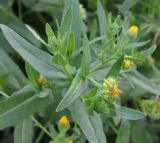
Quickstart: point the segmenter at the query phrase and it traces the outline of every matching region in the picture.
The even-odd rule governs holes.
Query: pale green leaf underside
[[[26,119],[20,122],[15,126],[14,133],[14,143],[32,143],[33,135],[33,123],[31,119]]]
[[[8,27],[4,25],[0,25],[1,28],[4,35],[10,44],[23,58],[25,60],[34,68],[39,72],[45,76],[46,77],[51,78],[49,79],[65,78],[65,76],[61,71],[60,67],[51,63],[51,55],[43,51],[42,51],[35,47],[19,35],[11,29]]]
[[[90,119],[88,115],[87,115],[85,111],[83,102],[79,99],[76,100],[76,101],[69,106],[69,110],[71,111],[72,116],[75,121],[80,127],[82,131],[86,137],[88,139],[89,143],[106,143],[106,139],[105,138],[103,129],[100,117],[98,116],[100,115],[91,116],[91,121]],[[98,131],[98,125],[100,129]],[[94,120],[96,119],[96,121],[92,121]]]

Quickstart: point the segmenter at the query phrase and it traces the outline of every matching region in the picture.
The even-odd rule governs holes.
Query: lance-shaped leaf
[[[115,109],[117,109],[115,111],[117,115],[118,116],[125,119],[132,120],[137,120],[142,119],[146,116],[141,112],[133,109],[129,109],[129,108],[117,105],[115,105]]]
[[[71,31],[72,23],[72,10],[73,9],[69,8],[63,17],[59,31],[61,37],[62,39],[64,35]]]
[[[147,58],[148,56],[152,55],[152,53],[156,50],[157,46],[156,45],[152,45],[151,47],[145,50],[141,51],[141,53],[143,57],[143,58]]]
[[[67,53],[68,57],[69,56],[71,55],[75,45],[75,37],[73,32],[71,33],[70,34],[68,40]]]
[[[27,119],[23,120],[24,121],[18,123],[15,127],[14,132],[14,143],[32,143],[33,135],[33,123],[31,119]]]
[[[65,78],[65,75],[61,72],[61,68],[57,65],[52,64],[51,61],[51,55],[43,51],[42,51],[35,47],[19,35],[11,29],[8,27],[4,25],[0,25],[1,28],[4,35],[10,44],[22,57],[25,60],[34,68],[39,72],[46,77],[50,79],[54,79]]]
[[[129,143],[130,135],[130,126],[129,121],[125,120],[123,120],[120,127],[117,138],[116,139],[116,143]]]
[[[112,66],[111,68],[106,76],[107,77],[112,76],[117,77],[121,69],[122,63],[123,63],[124,55],[122,55],[122,56],[118,58]]]
[[[21,71],[19,67],[14,62],[1,48],[0,51],[0,58],[1,56],[0,61],[0,74],[5,74],[10,76],[10,81],[15,83],[14,84],[14,85],[19,88],[25,84],[23,83],[27,80],[26,79],[24,75]]]
[[[100,1],[98,0],[97,3],[97,8],[98,16],[98,20],[100,29],[100,33],[102,37],[104,34],[107,38],[108,36],[108,32],[107,21],[106,17],[105,12],[102,5]]]
[[[39,98],[38,95],[34,95],[34,93],[31,88],[25,88],[20,91],[16,93],[8,99],[4,100],[0,102],[0,130],[10,126],[12,126],[23,120],[31,115],[36,112],[39,111],[43,110],[44,108],[52,103],[53,103],[53,99],[52,95],[47,96],[44,98]]]
[[[37,72],[38,71],[35,71],[31,65],[27,63],[25,63],[25,68],[27,75],[28,78],[30,83],[32,86],[33,87],[38,90],[39,89],[40,89],[38,82],[38,76],[39,76]]]
[[[126,11],[127,11],[132,7],[138,2],[140,1],[138,0],[133,0],[135,1],[131,0],[125,0],[122,5],[119,6],[119,12],[122,13]]]
[[[88,40],[86,34],[84,34],[84,43],[83,50],[83,54],[81,62],[81,73],[83,77],[87,76],[89,72],[91,60],[91,54],[89,45]]]
[[[147,40],[147,41],[135,43],[132,43],[128,45],[128,48],[136,48],[144,46],[151,41],[149,40]]]
[[[52,61],[55,65],[56,64],[64,66],[68,63],[67,62],[63,56],[62,54],[57,54],[53,56]]]
[[[82,131],[86,137],[89,142],[92,143],[106,143],[106,140],[105,135],[103,129],[102,122],[100,116],[97,114],[93,115],[95,116],[90,116],[90,117],[86,114],[85,109],[83,102],[79,99],[76,100],[76,101],[69,106],[69,110],[71,111],[71,114],[76,123],[79,125]]]
[[[56,36],[55,36],[53,31],[51,27],[47,22],[45,28],[45,29],[47,37],[48,37],[48,42],[49,46],[48,49],[52,52],[50,53],[54,53],[55,49],[56,49],[55,44],[57,43],[57,39]]]
[[[69,89],[66,94],[65,94],[63,98],[59,104],[56,110],[58,112],[64,109],[68,106],[78,97],[82,94],[87,87],[87,85],[86,81],[82,79],[78,71],[73,81],[72,82],[72,83]]]
[[[81,29],[81,24],[79,10],[80,12],[79,5],[79,0],[65,0],[65,6],[64,13],[66,13],[66,12],[71,6],[72,10],[72,18],[73,16],[72,21],[71,27],[72,25],[71,31],[74,32],[75,38],[75,49],[78,49],[80,47],[80,43]]]
[[[28,25],[25,25],[30,32],[32,33],[35,38],[45,45],[46,45],[46,42],[41,38],[37,32]]]
[[[159,95],[160,87],[155,84],[151,81],[138,72],[134,70],[135,71],[132,71],[128,73],[126,73],[127,76],[129,80],[133,82],[133,83],[146,90],[152,93]]]

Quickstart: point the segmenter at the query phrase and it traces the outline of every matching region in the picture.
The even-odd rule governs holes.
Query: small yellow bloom
[[[119,96],[121,92],[117,87],[112,87],[111,90],[111,94],[114,96]]]
[[[138,32],[138,27],[134,25],[130,27],[128,31],[131,36],[136,36]]]
[[[133,64],[134,63],[130,60],[126,59],[123,61],[123,68],[127,70],[128,69],[130,69]]]
[[[39,81],[37,82],[41,85],[45,85],[46,81],[44,77],[41,75],[40,75],[37,80]]]
[[[65,143],[73,143],[72,139],[70,139]]]
[[[68,120],[67,116],[62,116],[59,121],[59,124],[63,126],[65,126],[69,124],[69,120]]]

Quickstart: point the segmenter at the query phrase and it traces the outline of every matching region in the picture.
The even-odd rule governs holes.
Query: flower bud
[[[67,115],[66,117],[65,115],[61,117],[59,121],[59,124],[63,126],[65,126],[69,124],[69,119],[68,121]]]
[[[138,33],[138,27],[134,25],[130,27],[128,31],[131,36],[136,36]]]
[[[134,63],[130,60],[126,59],[123,61],[123,69],[127,70],[131,68],[133,64]]]
[[[141,104],[140,102],[142,110],[145,114],[150,116],[155,119],[160,119],[160,101],[158,100],[143,100],[142,102],[141,100]]]
[[[80,16],[81,20],[86,20],[87,18],[86,10],[81,3],[79,6],[80,12]]]
[[[40,75],[37,80],[38,80],[38,83],[43,86],[44,84],[45,86],[46,82],[45,78],[41,75]]]

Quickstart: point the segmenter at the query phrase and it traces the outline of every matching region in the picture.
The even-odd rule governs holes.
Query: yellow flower
[[[41,75],[40,75],[37,80],[39,81],[37,82],[41,85],[45,85],[46,81],[44,77]]]
[[[117,87],[112,87],[111,90],[111,94],[114,96],[119,96],[121,92]]]
[[[131,36],[136,36],[138,32],[138,27],[134,25],[130,27],[128,31]]]
[[[65,115],[61,117],[59,121],[59,124],[63,126],[65,126],[69,124],[69,119],[68,121],[67,115],[66,117]]]
[[[72,139],[70,139],[65,143],[73,143]]]
[[[130,60],[126,59],[123,61],[123,69],[127,69],[126,70],[131,68],[131,67],[133,64],[134,63]]]
[[[81,20],[86,20],[87,18],[86,10],[81,3],[79,6],[80,12],[80,16]]]
[[[121,92],[118,87],[118,83],[116,79],[112,77],[108,77],[107,79],[104,79],[101,89],[101,93],[105,96],[103,97],[115,97],[119,96]]]

